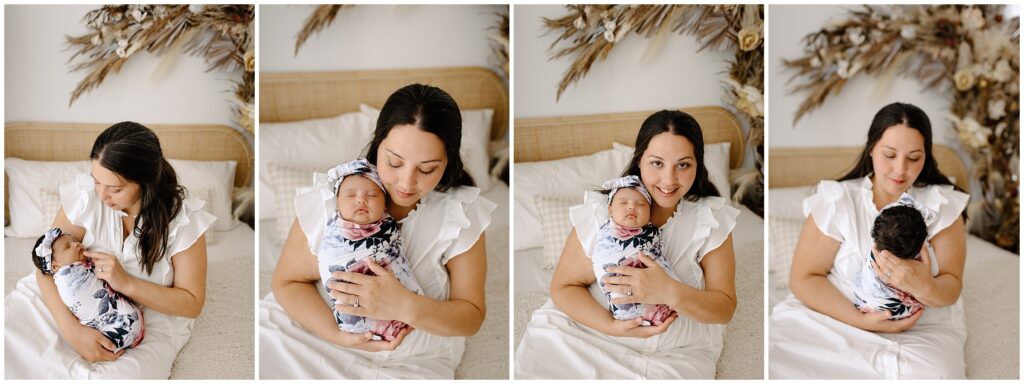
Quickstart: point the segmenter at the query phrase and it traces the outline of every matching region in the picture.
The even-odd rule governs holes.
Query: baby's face
[[[337,208],[343,219],[358,224],[368,224],[376,222],[382,219],[386,209],[384,193],[376,183],[366,177],[355,175],[344,177],[338,191]]]
[[[622,226],[634,228],[642,227],[649,222],[650,206],[643,194],[632,188],[622,188],[616,192],[609,207],[609,213],[614,222]]]
[[[84,248],[81,243],[77,241],[70,235],[65,234],[58,237],[54,242],[52,246],[53,258],[58,267],[68,265],[78,261],[84,260]]]

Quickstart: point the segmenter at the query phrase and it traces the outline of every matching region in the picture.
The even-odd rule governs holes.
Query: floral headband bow
[[[60,228],[55,227],[49,230],[44,234],[44,238],[40,244],[35,249],[35,254],[44,260],[43,272],[51,275],[55,272],[51,269],[53,257],[52,247],[55,240],[63,234]]]
[[[357,159],[352,161],[338,165],[328,171],[327,174],[328,181],[333,187],[334,194],[337,194],[340,185],[346,176],[357,175],[363,176],[368,178],[380,187],[383,192],[385,190],[384,185],[377,174],[375,166],[371,164],[365,159]]]
[[[904,192],[896,201],[883,207],[879,212],[881,212],[889,208],[897,206],[905,206],[913,208],[917,210],[921,213],[922,217],[926,223],[931,223],[937,214],[920,203],[909,194]]]
[[[635,189],[641,193],[647,200],[648,204],[652,204],[652,198],[651,196],[638,177],[634,175],[631,175],[606,181],[602,184],[602,188],[610,191],[609,194],[609,200],[608,204],[610,205],[613,197],[618,190],[622,188],[630,188]]]

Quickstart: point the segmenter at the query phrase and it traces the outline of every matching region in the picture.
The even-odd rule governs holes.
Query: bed
[[[968,334],[965,349],[967,379],[1017,379],[1019,372],[1019,257],[970,234],[967,239],[967,254],[962,295],[968,329]],[[836,179],[850,169],[861,148],[772,148],[769,153],[769,235],[772,239],[769,254],[769,309],[788,296],[788,274],[793,251],[804,218],[802,214],[802,200],[811,194],[813,186],[821,179]],[[963,163],[951,148],[936,144],[932,150],[941,170],[963,190],[968,190],[968,174]]]
[[[514,340],[516,349],[533,312],[549,300],[548,287],[559,251],[572,225],[568,223],[568,207],[581,202],[584,189],[598,187],[601,181],[618,175],[631,154],[636,135],[644,119],[655,111],[563,117],[516,119],[514,144],[515,222],[514,285],[515,293]],[[717,379],[762,379],[763,372],[763,220],[746,207],[735,205],[741,211],[733,234],[736,262],[736,286],[739,306],[725,333],[723,350],[717,366]],[[731,113],[720,107],[680,108],[695,117],[701,125],[705,139],[706,159],[713,181],[719,189],[728,188],[729,174],[737,174],[745,153],[740,124]]]
[[[492,71],[476,67],[367,71],[271,73],[260,73],[260,130],[261,134],[259,208],[259,296],[266,297],[270,292],[270,278],[282,249],[283,229],[292,222],[286,208],[294,194],[295,186],[310,185],[313,170],[323,172],[331,166],[359,156],[369,140],[378,110],[395,90],[412,83],[422,83],[436,86],[446,91],[456,100],[463,112],[463,158],[485,197],[498,205],[486,232],[488,264],[486,288],[487,317],[479,333],[466,339],[466,350],[454,376],[459,379],[508,379],[508,329],[509,301],[508,290],[509,188],[489,172],[490,154],[487,149],[489,142],[502,140],[507,136],[508,114],[508,96],[504,84]],[[323,141],[331,142],[325,148]],[[341,134],[345,140],[337,140]]]
[[[254,375],[253,269],[255,233],[250,227],[235,221],[225,223],[226,230],[208,232],[208,271],[206,303],[202,313],[195,323],[191,339],[179,354],[171,370],[171,379],[252,379]],[[251,184],[253,172],[253,151],[242,135],[230,127],[215,125],[148,125],[160,138],[165,158],[214,162],[234,161],[234,174],[227,173],[226,187],[245,187]],[[94,138],[109,125],[62,123],[10,123],[5,126],[5,156],[9,170],[15,158],[34,161],[55,161],[64,162],[87,161]],[[17,281],[35,270],[28,254],[37,237],[16,237],[11,235],[11,228],[5,228],[5,296],[13,290]],[[5,212],[9,212],[8,199],[13,194],[5,189]],[[231,209],[229,194],[225,209]]]

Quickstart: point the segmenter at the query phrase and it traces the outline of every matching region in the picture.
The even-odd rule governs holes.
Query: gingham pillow
[[[311,186],[313,182],[313,174],[318,171],[326,171],[316,167],[284,165],[272,163],[267,164],[276,204],[276,217],[275,244],[282,245],[286,239],[289,231],[296,217],[294,206],[294,200],[297,190],[302,187]]]
[[[770,240],[769,269],[770,279],[773,289],[783,289],[787,288],[794,251],[804,221],[788,218],[771,218],[769,221],[769,236]]]
[[[582,203],[582,198],[545,196],[535,196],[534,201],[540,217],[543,240],[544,269],[553,269],[557,263],[562,251],[567,237],[572,229],[569,213],[569,207]]]
[[[60,209],[62,205],[60,195],[57,189],[43,188],[39,190],[40,206],[43,217],[41,221],[44,225],[43,231],[49,230],[51,228],[57,213]]]

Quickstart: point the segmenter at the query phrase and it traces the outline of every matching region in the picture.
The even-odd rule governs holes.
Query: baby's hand
[[[619,320],[609,317],[610,322],[602,332],[611,336],[642,338],[648,338],[665,332],[672,323],[678,318],[678,314],[673,314],[662,323],[658,325],[647,326],[643,326],[644,319],[640,317],[628,320]]]
[[[913,327],[924,312],[923,307],[912,315],[903,319],[897,320],[889,320],[892,316],[890,311],[865,312],[863,318],[864,321],[860,328],[869,331],[887,333],[900,333]]]

